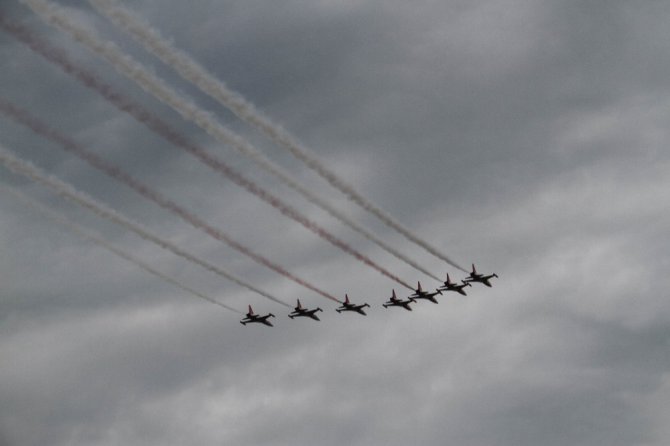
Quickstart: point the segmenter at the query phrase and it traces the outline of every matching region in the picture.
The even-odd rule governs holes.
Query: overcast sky
[[[276,313],[275,327],[239,325],[239,315],[195,298],[47,219],[7,194],[0,194],[0,445],[408,445],[665,445],[670,435],[666,417],[670,404],[670,234],[670,75],[670,4],[666,1],[463,0],[433,1],[179,1],[137,0],[126,4],[314,151],[320,159],[370,199],[456,261],[500,276],[490,288],[474,284],[466,297],[449,292],[438,303],[418,302],[411,312],[381,306],[394,288],[404,298],[408,291],[330,245],[151,132],[6,33],[0,33],[0,96],[17,104],[270,259],[333,294],[371,305],[367,317],[334,311],[336,305],[238,254],[1,114],[0,145],[148,227],[152,231],[289,302],[324,308],[320,321],[287,318],[288,309],[213,275],[56,196],[49,190],[0,167],[0,181],[53,208],[159,270],[235,308]],[[191,139],[222,158],[409,283],[432,289],[441,284],[408,267],[299,197],[231,148],[219,144],[17,2],[2,0],[1,13],[65,50],[72,59],[160,116]],[[464,278],[464,274],[404,239],[358,208],[303,165],[180,78],[83,2],[60,0],[76,20],[112,40],[255,145],[312,190],[440,277]]]

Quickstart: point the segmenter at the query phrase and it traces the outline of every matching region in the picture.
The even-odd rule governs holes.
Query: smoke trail
[[[259,111],[240,94],[230,90],[224,83],[216,78],[184,52],[175,48],[147,23],[113,0],[88,0],[94,7],[165,63],[170,66],[184,78],[228,108],[241,119],[252,125],[268,136],[274,142],[288,151],[358,205],[375,216],[389,227],[395,230],[417,245],[423,248],[433,255],[464,272],[469,272],[407,228],[387,213],[366,199],[350,185],[319,161],[307,148],[303,146],[286,130]]]
[[[162,136],[193,155],[206,164],[277,209],[283,214],[380,273],[413,291],[411,286],[321,227],[275,196],[244,177],[228,166],[221,160],[192,145],[163,122],[96,79],[93,75],[75,67],[70,62],[68,69],[58,61],[64,57],[61,53],[44,55],[47,59],[60,65],[67,72],[74,75],[89,87],[94,88],[111,101],[115,101],[116,106],[129,113]],[[120,71],[158,98],[177,110],[186,118],[194,122],[221,142],[231,144],[239,150],[244,147],[250,150],[249,156],[258,157],[259,163],[265,163],[269,171],[274,165],[252,146],[236,135],[232,135],[206,113],[181,97],[169,87],[127,56],[119,52],[114,44],[101,42],[93,34],[79,28],[58,11],[59,7],[45,3],[41,0],[22,0],[47,22],[66,32],[98,54],[104,57]],[[41,54],[50,47],[34,38],[27,30],[5,22],[1,26],[21,40],[27,36],[30,48]],[[281,174],[294,183],[286,173]],[[102,89],[97,88],[104,85]]]
[[[48,126],[26,111],[8,102],[0,97],[0,111],[15,121],[29,128],[34,132],[59,145],[65,150],[74,154],[96,168],[131,188],[144,197],[176,215],[193,226],[219,241],[223,242],[244,255],[308,289],[334,301],[339,302],[337,298],[296,276],[277,264],[258,254],[236,241],[230,236],[216,228],[211,226],[181,206],[168,199],[114,165],[104,160],[65,135]]]
[[[68,219],[64,216],[50,209],[15,189],[6,186],[0,185],[0,189],[34,209],[44,216],[66,227],[71,231],[85,239],[93,242],[112,252],[118,256],[130,262],[149,273],[166,281],[197,298],[204,300],[236,313],[242,314],[242,312],[193,289],[183,284],[171,277],[160,272],[141,260],[136,258],[108,242],[99,235],[85,229],[81,226]]]
[[[61,51],[50,47],[35,37],[26,29],[18,25],[9,23],[0,14],[0,26],[46,59],[56,64],[69,74],[75,77],[86,86],[96,91],[118,108],[132,116],[140,122],[144,124],[167,140],[193,154],[197,157],[211,158],[204,150],[190,145],[182,136],[175,132],[164,122],[154,116],[144,108],[134,103],[127,98],[116,92],[108,85],[99,80],[92,74],[75,66]],[[328,293],[297,277],[280,267],[258,256],[255,260],[274,270],[304,287],[332,300],[340,301]],[[24,116],[23,123],[30,126],[36,132],[50,134],[44,128]],[[224,174],[238,178],[242,181],[243,177],[230,168]],[[188,219],[182,213],[181,217],[192,223],[194,219]],[[219,169],[228,167],[222,161]],[[216,234],[216,231],[211,231],[209,235]],[[22,116],[15,113],[16,117]]]
[[[161,238],[152,234],[146,229],[103,204],[97,202],[92,198],[54,177],[46,174],[30,163],[22,160],[10,154],[4,147],[0,146],[0,160],[9,170],[25,176],[50,188],[58,194],[73,201],[90,210],[101,217],[112,221],[135,233],[146,240],[150,241],[169,251],[202,267],[282,305],[292,308],[289,304],[249,284],[227,271],[202,260]]]
[[[233,111],[237,116],[255,126],[268,135],[274,142],[291,150],[294,146],[298,152],[302,151],[287,132],[261,115],[254,107],[238,94],[229,90],[224,84],[216,79],[187,55],[171,46],[155,29],[112,0],[88,0],[92,5],[119,27],[125,30],[151,52],[189,81]],[[397,258],[426,275],[438,281],[441,280],[414,261],[385,242],[352,220],[344,214],[285,174],[278,166],[274,165],[271,173],[277,175],[292,188],[306,197],[309,201],[325,210],[332,216]]]

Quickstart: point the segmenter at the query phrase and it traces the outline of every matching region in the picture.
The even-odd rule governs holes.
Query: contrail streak
[[[133,60],[119,51],[114,44],[102,42],[89,32],[78,27],[68,19],[64,13],[58,11],[62,8],[37,0],[21,0],[30,6],[46,23],[51,24],[71,35],[74,39],[87,46],[96,53],[104,57],[121,72],[158,98],[180,112],[183,117],[192,121],[216,138],[219,142],[232,144],[235,148],[247,147],[263,159],[267,159],[251,145],[236,135],[232,135],[215,121],[210,115],[183,98]],[[392,280],[409,289],[414,290],[411,286],[300,213],[269,192],[247,179],[220,160],[201,149],[190,144],[167,125],[136,104],[129,105],[130,101],[115,92],[111,95],[105,95],[102,89],[97,91],[111,101],[116,98],[116,106],[129,113],[162,136],[195,156],[201,161],[274,207],[286,216],[301,224],[307,229]],[[62,55],[57,56],[53,54],[45,55],[39,51],[49,48],[32,37],[30,48],[45,56],[49,60],[57,63],[69,73],[74,75],[92,89],[102,84],[94,76],[79,69],[67,69],[57,61]],[[9,23],[3,23],[3,28],[19,38],[28,32],[24,29],[18,31],[16,26]],[[141,110],[140,115],[132,112]],[[176,144],[177,138],[182,143]],[[107,90],[112,88],[106,85]]]
[[[224,82],[220,81],[184,52],[177,49],[154,28],[114,0],[88,0],[92,5],[118,27],[122,29],[185,79],[197,86],[200,90],[217,100],[241,119],[255,127],[277,144],[285,149],[358,205],[374,215],[386,225],[398,232],[412,242],[449,264],[462,271],[467,272],[464,268],[421,238],[384,211],[365,198],[350,185],[322,163],[305,147],[300,144],[289,132],[266,116],[240,94],[229,89]],[[437,278],[410,263],[409,264],[432,277]],[[380,245],[397,257],[395,253]],[[406,262],[405,258],[399,257]]]
[[[202,260],[171,243],[151,233],[139,224],[134,222],[69,185],[54,177],[46,174],[30,163],[22,160],[7,152],[5,148],[0,145],[0,161],[5,167],[14,172],[25,176],[51,189],[58,194],[88,209],[101,217],[114,222],[137,234],[144,239],[152,242],[167,250],[204,268],[282,305],[292,308],[289,304],[247,283],[233,274],[221,268]]]
[[[287,148],[298,147],[287,132],[261,115],[254,107],[238,94],[229,90],[224,84],[216,79],[187,55],[173,47],[151,26],[114,1],[108,0],[88,0],[92,5],[116,25],[127,32],[165,63],[173,68],[184,78],[189,81],[233,111],[237,116],[255,126],[265,133],[276,143]],[[286,174],[279,166],[273,164],[271,172],[314,204],[320,207],[332,216],[397,258],[435,280],[440,281],[438,277],[361,226]],[[263,163],[271,163],[267,158]]]
[[[337,298],[296,276],[277,264],[260,255],[238,242],[222,231],[210,225],[195,215],[133,177],[118,167],[106,161],[67,136],[48,126],[26,111],[0,97],[0,111],[15,121],[27,127],[37,134],[59,145],[66,151],[74,154],[94,167],[131,188],[144,197],[176,215],[188,223],[212,237],[226,244],[244,255],[308,289],[334,301],[339,302]]]
[[[236,313],[241,314],[243,313],[236,309],[214,299],[183,284],[172,277],[162,273],[143,261],[129,254],[110,243],[99,235],[92,232],[75,223],[64,216],[52,210],[15,189],[5,186],[0,185],[0,189],[37,211],[44,216],[66,227],[71,231],[85,239],[91,241],[130,262],[147,272],[177,287],[195,297],[209,302]]]

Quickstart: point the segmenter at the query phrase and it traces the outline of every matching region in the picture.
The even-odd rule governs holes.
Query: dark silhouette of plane
[[[345,301],[340,307],[335,310],[339,313],[346,311],[353,311],[363,315],[367,315],[362,309],[366,307],[370,307],[370,305],[366,303],[358,305],[352,304],[349,299],[345,293]]]
[[[318,321],[321,321],[315,313],[323,310],[320,308],[309,310],[303,307],[302,306],[299,299],[297,299],[297,306],[295,307],[293,312],[288,315],[291,319],[298,317],[308,317]]]
[[[396,297],[395,290],[393,290],[392,295],[389,300],[385,303],[383,305],[386,309],[390,306],[396,306],[401,307],[409,311],[412,311],[412,308],[410,308],[409,304],[416,301],[410,298],[404,301]]]
[[[441,291],[454,291],[459,293],[465,296],[466,294],[463,288],[467,287],[472,285],[468,282],[462,281],[461,285],[456,283],[450,280],[449,274],[447,274],[447,280],[443,283],[445,284],[438,289]]]
[[[493,287],[490,282],[490,279],[494,278],[498,278],[498,275],[494,273],[490,275],[484,275],[477,272],[474,264],[472,264],[472,271],[469,276],[462,281],[467,283],[478,282],[483,284],[489,287]]]
[[[261,323],[271,327],[274,325],[268,320],[271,317],[276,317],[271,313],[267,313],[269,314],[263,316],[255,314],[250,304],[248,307],[248,312],[245,318],[240,321],[241,325],[245,325],[248,323]]]
[[[413,295],[409,296],[409,299],[413,301],[420,299],[430,300],[432,302],[436,304],[438,303],[435,297],[438,294],[442,294],[440,290],[436,290],[433,294],[423,290],[419,281],[418,286]]]

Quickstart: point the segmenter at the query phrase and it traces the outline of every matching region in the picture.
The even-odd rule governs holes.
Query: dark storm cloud
[[[373,304],[368,317],[335,313],[329,301],[312,296],[242,259],[4,118],[0,122],[3,145],[175,241],[293,301],[324,308],[322,321],[288,320],[282,310],[191,267],[2,169],[0,178],[99,231],[130,252],[227,303],[277,313],[276,328],[240,326],[234,315],[183,297],[177,291],[42,219],[6,196],[0,200],[0,441],[9,444],[322,444],[598,445],[665,445],[670,332],[667,303],[668,199],[668,6],[663,2],[576,2],[507,0],[467,2],[175,2],[140,1],[130,6],[234,88],[286,126],[369,197],[458,260],[501,275],[492,288],[472,287],[466,298],[451,292],[437,305],[421,302],[412,313],[379,307],[394,284],[361,267],[156,137],[7,36],[0,37],[2,95],[16,102],[263,253],[336,293]],[[66,48],[69,54],[256,179],[410,282],[416,275],[292,195],[228,149],[217,145],[82,49],[43,24],[24,7],[10,3],[1,11]],[[283,154],[175,76],[79,2],[61,2],[77,10],[77,17],[115,40],[246,135],[309,186],[442,275],[446,267],[384,229]]]

